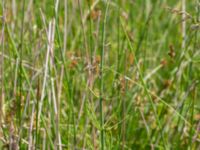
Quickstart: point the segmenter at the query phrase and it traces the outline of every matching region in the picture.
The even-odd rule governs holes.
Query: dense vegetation
[[[118,149],[153,150],[172,149],[177,150],[182,149],[195,150],[200,149],[200,63],[200,4],[199,0],[161,0],[41,0],[1,0],[0,5],[0,24],[1,28],[0,35],[0,125],[0,149],[7,148],[11,150],[22,149],[88,149]]]

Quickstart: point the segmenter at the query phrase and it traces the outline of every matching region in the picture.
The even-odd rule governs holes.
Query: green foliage
[[[0,34],[0,94],[0,123],[1,127],[0,136],[0,149],[6,148],[33,149],[126,149],[160,149],[199,149],[199,129],[200,109],[199,105],[200,91],[200,51],[200,4],[198,0],[186,1],[186,10],[182,10],[182,1],[168,0],[159,1],[155,0],[139,1],[113,0],[89,0],[85,1],[77,0],[38,0],[28,1],[14,0],[10,1],[2,0],[0,4],[0,25],[1,29]],[[182,38],[185,31],[186,37]],[[187,23],[184,29],[183,23]]]

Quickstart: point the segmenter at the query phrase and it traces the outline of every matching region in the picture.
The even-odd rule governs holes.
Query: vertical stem
[[[64,44],[63,55],[61,56],[64,56],[67,48],[67,29],[68,25],[67,27],[68,17],[68,0],[65,0],[64,5],[65,12],[64,17]],[[60,83],[60,94],[58,94],[61,95],[62,89],[62,85],[61,85],[63,80],[64,70],[64,64],[62,64],[61,76]],[[68,145],[68,140],[69,142],[68,138],[69,140],[68,136],[69,134],[67,129],[67,147]],[[58,101],[59,99],[59,105],[58,105],[60,108],[61,111],[60,98],[60,96],[59,96]],[[62,147],[60,144],[60,150],[62,149]],[[60,112],[59,115],[60,117]],[[60,141],[61,143],[61,140]]]
[[[104,150],[104,123],[103,106],[103,92],[104,92],[103,75],[104,59],[105,43],[105,35],[106,29],[105,29],[107,18],[107,13],[109,4],[108,0],[106,2],[106,6],[104,18],[102,25],[102,39],[101,43],[102,41],[100,56],[101,54],[100,69],[100,95],[99,99],[100,111],[100,118],[101,134],[101,150]]]
[[[63,43],[64,48],[63,50],[63,54],[64,56],[67,46],[67,29],[68,15],[68,0],[65,0],[64,3],[64,43],[63,41],[64,45]]]
[[[18,114],[19,128],[21,125],[21,109],[22,93],[22,89],[23,91],[22,86],[22,58],[23,52],[24,36],[24,18],[25,14],[24,16],[25,12],[25,0],[23,0],[22,5],[22,11],[21,26],[21,31],[20,40],[19,55],[20,53],[19,57],[20,61],[19,76],[19,91],[18,104],[17,102],[18,108]],[[19,149],[21,146],[21,139],[17,140],[19,141]]]
[[[118,0],[118,15],[117,19],[118,23],[117,26],[118,36],[117,41],[118,41],[117,56],[117,72],[121,72],[120,71],[120,0]],[[116,74],[117,86],[117,98],[118,106],[120,106],[120,89],[118,84],[120,83],[118,83],[119,79],[119,75],[118,73]],[[118,132],[120,134],[118,134],[119,136],[120,137],[121,132],[120,133],[121,129],[120,126],[121,126],[119,123],[119,128]],[[119,143],[119,148],[120,146],[120,138],[119,138],[118,145]],[[120,119],[120,116],[119,117]]]
[[[88,48],[86,35],[84,23],[82,17],[83,19],[83,14],[81,6],[80,0],[78,0],[78,4],[79,10],[81,21],[81,25],[83,33],[83,37],[85,50],[86,54],[86,61],[87,59],[89,64],[90,63],[89,58]]]
[[[89,33],[90,31],[89,35],[90,35],[89,41],[90,55],[90,64],[92,64],[93,60],[93,56],[92,58],[93,54],[93,46],[94,48],[93,43],[92,28],[92,19],[90,14],[89,17],[89,31],[90,29]],[[93,13],[92,12],[91,4],[91,0],[89,0],[88,3],[89,11],[90,13],[89,14]]]
[[[122,126],[122,150],[126,149],[125,148],[125,144],[126,136],[125,138],[126,132],[126,124],[125,119],[126,115],[125,117],[126,113],[125,115],[126,105],[126,96],[127,86],[127,82],[125,77],[126,77],[127,59],[127,50],[125,50],[125,55],[124,70],[124,77],[123,81],[124,87],[122,103],[122,121],[123,119]]]
[[[63,46],[62,56],[64,56],[67,48],[67,20],[68,22],[67,18],[68,20],[67,16],[68,14],[67,11],[68,11],[67,2],[69,1],[65,0],[64,3],[64,31]],[[58,109],[58,118],[60,118],[60,113],[61,107],[60,101],[62,92],[63,81],[64,73],[64,65],[63,63],[61,67],[60,80],[58,94],[58,105],[57,103]],[[59,143],[59,150],[62,150],[62,144],[60,132],[59,133],[58,137],[59,139],[58,138]],[[60,129],[59,123],[60,125],[60,119],[58,121],[58,129]],[[68,138],[67,141],[68,143]],[[68,130],[66,131],[68,132]],[[68,135],[68,133],[66,134]]]
[[[3,12],[2,17],[3,17],[2,20],[3,20],[2,27],[1,42],[2,50],[1,65],[1,91],[0,106],[0,126],[2,127],[3,111],[4,95],[4,33],[5,21],[4,4],[5,6],[4,0],[2,0],[2,14]]]
[[[28,144],[29,142],[28,146],[28,150],[32,150],[33,148],[33,142],[32,135],[33,127],[34,119],[35,105],[33,104],[31,116],[30,122],[29,131]],[[37,149],[37,147],[34,148]]]
[[[186,19],[185,21],[186,17],[186,13],[185,15],[186,9],[186,0],[182,0],[182,49],[184,50],[185,49],[186,37]]]
[[[12,11],[13,19],[16,20],[16,13],[17,15],[16,10],[16,1],[14,0],[12,0]]]
[[[35,140],[35,147],[36,149],[39,142],[38,139],[39,135],[38,128],[38,114],[39,110],[38,112],[39,108],[39,100],[41,96],[40,93],[40,78],[38,78],[37,86],[37,90],[36,103],[36,125]]]
[[[194,114],[195,106],[196,92],[196,88],[194,88],[192,92],[192,96],[191,109],[191,117],[190,121],[191,125],[190,130],[190,148],[193,149],[194,149],[193,139],[194,133],[193,129],[194,127]],[[193,51],[191,52],[195,53],[195,50],[199,49],[197,47],[198,43],[197,45],[198,41],[198,31],[196,31],[195,34],[194,40]],[[193,63],[191,60],[189,67],[189,73],[188,71],[189,80],[191,80],[192,82],[193,76],[193,72],[192,67],[193,69]],[[198,6],[199,0],[197,0],[196,3],[197,5],[196,20],[199,21],[198,18],[199,20],[200,6],[199,4]]]

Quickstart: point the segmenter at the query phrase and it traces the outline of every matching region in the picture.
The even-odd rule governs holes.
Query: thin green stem
[[[105,46],[105,42],[106,28],[105,30],[107,19],[107,14],[109,5],[109,1],[107,0],[106,3],[106,7],[105,11],[104,18],[102,25],[102,40],[100,56],[101,54],[100,68],[100,94],[99,98],[100,112],[100,118],[101,134],[101,150],[104,150],[104,139],[105,141],[104,132],[104,123],[103,106],[103,97],[104,87],[103,74],[104,58]]]
[[[25,0],[23,0],[22,5],[22,11],[21,26],[20,41],[19,52],[20,50],[19,54],[21,55],[19,55],[20,59],[19,57],[20,61],[19,74],[19,91],[18,104],[17,102],[18,106],[18,114],[19,128],[21,125],[21,108],[22,98],[23,86],[22,88],[23,84],[22,86],[23,81],[21,80],[23,80],[22,75],[22,60],[23,54],[24,38],[24,24],[25,8]],[[19,147],[21,147],[21,139],[19,139]]]

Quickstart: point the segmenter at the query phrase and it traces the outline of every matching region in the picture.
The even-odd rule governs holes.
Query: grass
[[[0,35],[0,86],[1,90],[0,113],[0,149],[57,149],[61,150],[68,149],[137,149],[157,149],[161,150],[176,149],[182,149],[195,150],[200,148],[199,136],[200,124],[200,112],[199,101],[200,79],[199,58],[200,38],[199,34],[200,26],[200,0],[188,1],[181,1],[169,0],[157,1],[93,0],[82,1],[62,0],[21,1],[15,0],[9,1],[1,0],[0,5],[0,24],[1,28]]]

